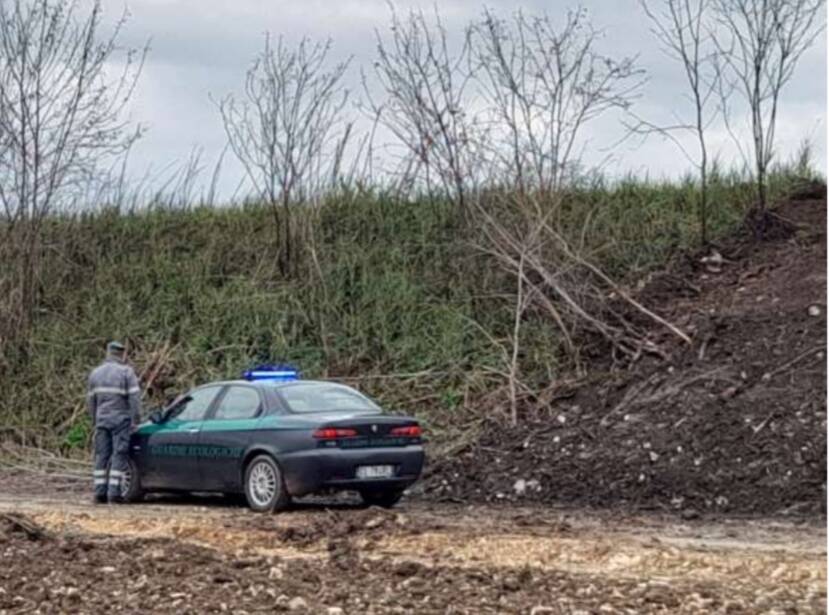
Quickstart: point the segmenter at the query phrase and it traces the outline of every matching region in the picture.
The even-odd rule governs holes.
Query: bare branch
[[[715,114],[711,106],[714,93],[721,89],[719,83],[720,73],[716,61],[716,47],[710,34],[709,16],[710,0],[639,0],[651,24],[653,33],[659,41],[665,53],[681,65],[691,94],[692,118],[688,122],[680,121],[674,125],[659,125],[637,117],[635,124],[628,126],[632,132],[644,135],[657,134],[673,142],[687,159],[698,170],[700,178],[700,192],[698,204],[701,243],[705,244],[708,239],[707,227],[708,211],[708,149],[704,132]],[[676,136],[678,131],[690,131],[696,136],[697,151],[694,156]]]
[[[266,36],[265,47],[246,75],[244,97],[240,100],[231,94],[218,103],[231,151],[241,163],[259,198],[269,203],[272,209],[280,251],[280,266],[284,274],[290,270],[294,257],[291,207],[300,202],[319,197],[325,189],[335,186],[340,176],[343,152],[351,133],[350,125],[343,121],[342,112],[350,94],[341,84],[351,58],[326,67],[332,41],[314,43],[304,38],[295,50],[287,48],[281,37],[273,47],[270,37]]]
[[[797,62],[825,27],[823,0],[713,0],[718,25],[714,31],[715,39],[723,65],[728,69],[727,78],[730,86],[741,94],[749,108],[757,195],[756,230],[759,235],[763,232],[767,202],[766,178],[769,166],[774,156],[775,133],[780,93],[793,76]],[[728,107],[723,107],[728,122]]]
[[[96,0],[86,14],[75,3],[62,0],[7,0],[0,3],[0,196],[7,235],[1,246],[3,261],[19,263],[19,268],[0,278],[0,295],[10,297],[17,315],[9,324],[10,331],[25,330],[37,301],[42,223],[50,213],[70,206],[99,172],[101,165],[122,156],[142,133],[141,129],[131,129],[124,117],[124,110],[134,90],[148,48],[127,51],[120,73],[113,74],[112,66],[119,66],[118,38],[127,19],[123,15],[108,35],[101,37],[102,3]]]
[[[643,72],[636,67],[633,58],[614,59],[600,54],[594,49],[599,35],[586,20],[585,11],[569,12],[561,28],[557,28],[548,16],[528,17],[518,11],[511,20],[504,20],[487,11],[481,21],[472,28],[475,73],[489,107],[493,141],[488,151],[520,190],[538,189],[544,192],[554,192],[579,169],[578,138],[586,123],[613,108],[628,108],[642,82]]]
[[[473,176],[472,151],[475,141],[465,93],[470,77],[463,69],[467,62],[469,51],[469,37],[465,36],[460,49],[454,54],[449,49],[448,35],[437,13],[431,24],[421,11],[413,11],[401,19],[392,9],[392,21],[387,38],[377,33],[377,59],[374,64],[374,73],[385,98],[381,103],[374,102],[366,86],[366,95],[377,118],[406,148],[409,155],[404,165],[404,182],[417,183],[422,172],[426,187],[431,189],[433,182],[458,203],[461,212],[465,211],[470,180]]]

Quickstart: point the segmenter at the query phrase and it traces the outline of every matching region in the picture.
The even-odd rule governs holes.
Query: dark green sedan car
[[[332,382],[299,380],[292,370],[259,368],[245,373],[245,379],[214,382],[194,388],[161,411],[157,411],[134,432],[130,444],[130,467],[123,488],[126,501],[137,501],[149,492],[219,492],[229,494],[244,494],[251,509],[258,511],[277,511],[289,506],[292,497],[333,490],[356,490],[367,504],[389,507],[397,503],[406,488],[419,478],[425,460],[421,428],[414,418],[386,413],[374,402],[353,388]]]

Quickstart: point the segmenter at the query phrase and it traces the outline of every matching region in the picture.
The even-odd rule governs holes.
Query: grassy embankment
[[[440,201],[399,202],[377,194],[332,197],[316,211],[303,213],[307,235],[293,275],[281,276],[276,264],[271,213],[267,207],[156,209],[126,214],[108,210],[51,220],[47,231],[41,303],[23,353],[9,352],[1,369],[0,421],[5,433],[46,447],[79,448],[87,444],[89,428],[83,407],[85,374],[100,358],[104,342],[112,337],[129,341],[134,361],[149,387],[146,404],[154,404],[195,383],[238,375],[244,367],[265,360],[294,362],[309,377],[344,377],[393,407],[408,409],[438,428],[471,411],[492,413],[498,410],[479,403],[483,395],[503,385],[503,354],[496,342],[506,340],[512,328],[514,280],[476,247],[482,241],[476,228],[460,224],[450,204]],[[584,237],[587,253],[619,280],[633,282],[697,240],[696,190],[692,181],[672,183],[629,180],[571,191],[562,206],[562,225],[573,237]],[[527,314],[522,341],[521,371],[524,382],[541,385],[560,375],[557,332],[539,315]],[[714,240],[738,224],[751,198],[751,188],[741,177],[718,177],[711,188],[711,226]],[[783,191],[792,176],[779,172],[772,182],[775,193]]]

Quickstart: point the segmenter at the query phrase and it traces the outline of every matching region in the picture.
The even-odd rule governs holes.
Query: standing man
[[[94,468],[94,503],[122,503],[121,481],[128,468],[129,441],[133,428],[140,422],[140,387],[135,372],[126,362],[126,353],[124,345],[114,340],[107,344],[107,353],[105,361],[91,372],[88,381],[88,406],[95,432],[94,441],[95,463]]]

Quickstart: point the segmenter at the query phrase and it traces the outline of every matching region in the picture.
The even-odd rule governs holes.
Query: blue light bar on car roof
[[[299,376],[298,370],[290,366],[282,365],[261,365],[246,371],[242,374],[245,380],[252,381],[267,380],[284,382],[298,380]]]

